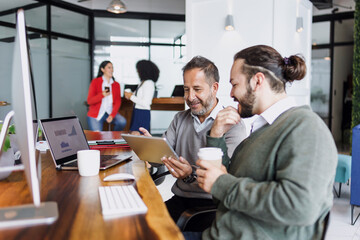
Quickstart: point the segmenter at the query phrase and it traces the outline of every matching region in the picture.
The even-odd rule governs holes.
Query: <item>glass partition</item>
[[[329,117],[330,81],[331,80],[330,75],[331,66],[330,55],[330,49],[316,49],[312,51],[312,60],[311,64],[312,64],[311,68],[312,72],[311,71],[312,76],[311,87],[311,106],[314,112],[316,112],[324,121],[328,126],[329,122]]]
[[[90,67],[89,44],[60,38],[56,39],[51,39],[53,48],[52,55],[52,109],[53,117],[59,117],[73,115],[78,116],[84,128],[87,129],[87,122],[86,120],[87,108],[85,104],[87,97],[88,89],[90,81]]]
[[[165,43],[174,44],[175,42],[180,44],[180,40],[181,38],[185,33],[185,22],[171,21],[164,21],[152,20],[151,23],[151,42],[154,43]]]
[[[47,28],[46,13],[46,6],[42,6],[40,7],[34,8],[27,10],[25,10],[25,13],[26,25],[31,27],[40,29],[44,30]]]
[[[13,54],[14,42],[14,38],[16,33],[15,29],[0,26],[0,84],[0,101],[5,101],[11,103],[11,86],[12,68]],[[3,120],[8,112],[12,109],[11,106],[0,106],[0,120]]]
[[[139,60],[148,58],[148,47],[130,46],[96,46],[94,57],[94,67],[93,65],[94,72],[94,76],[96,76],[98,71],[99,66],[102,61],[108,60],[112,62],[114,67],[114,78],[122,85],[121,89],[123,93],[123,84],[139,84],[139,78],[136,69],[136,64]]]
[[[182,71],[182,67],[186,64],[184,57],[180,58],[179,55],[176,55],[175,47],[171,46],[151,46],[150,48],[152,61],[157,64],[160,71],[159,79],[156,85],[158,90],[158,97],[170,97],[175,85],[183,85]]]
[[[335,32],[334,36],[335,38],[335,42],[350,42],[354,41],[354,19],[349,19],[347,20],[335,21]]]
[[[325,44],[329,44],[330,42],[330,21],[326,21],[328,22],[317,22],[312,24],[312,44],[314,45]]]
[[[30,55],[32,66],[33,75],[35,87],[36,101],[37,106],[38,118],[42,119],[43,118],[50,118],[50,111],[49,106],[50,102],[49,85],[49,52],[47,47],[48,43],[48,38],[43,38],[38,34],[38,38],[29,39],[30,51]],[[29,32],[28,34],[33,36],[37,34]]]
[[[56,7],[52,6],[51,9],[51,30],[55,32],[62,33],[78,37],[84,38],[88,38],[89,36],[89,27],[88,29],[89,17],[85,15],[71,11]]]
[[[95,21],[95,39],[98,41],[126,42],[149,42],[149,35],[148,20],[130,19],[103,18],[96,17],[94,21]]]

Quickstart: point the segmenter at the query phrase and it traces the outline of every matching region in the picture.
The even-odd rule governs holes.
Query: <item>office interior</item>
[[[355,2],[351,0],[318,1],[298,0],[258,0],[254,1],[234,0],[125,0],[128,11],[119,15],[105,11],[111,0],[90,0],[86,1],[70,0],[15,0],[11,1],[0,0],[0,100],[3,104],[0,108],[0,119],[4,119],[6,113],[11,110],[11,82],[12,56],[15,32],[15,13],[18,8],[24,8],[27,23],[34,82],[39,118],[47,118],[77,115],[85,129],[87,129],[86,117],[87,109],[85,103],[90,82],[96,74],[100,63],[104,60],[111,60],[114,65],[114,77],[120,83],[123,92],[125,84],[139,84],[135,66],[136,62],[141,59],[149,59],[156,63],[160,70],[160,78],[156,85],[159,97],[170,97],[175,86],[182,84],[182,68],[192,56],[202,55],[211,59],[219,67],[221,82],[218,96],[225,105],[235,105],[228,93],[231,87],[228,80],[233,55],[242,48],[257,44],[265,44],[273,46],[285,56],[300,53],[305,57],[308,68],[308,72],[305,81],[287,87],[288,94],[296,100],[298,104],[308,104],[321,117],[331,130],[340,152],[349,153],[350,140],[351,98],[353,49],[354,45],[354,18]],[[157,135],[165,131],[177,111],[152,111],[151,131]],[[234,31],[224,30],[226,15],[232,15],[234,19]],[[253,16],[255,12],[263,17]]]

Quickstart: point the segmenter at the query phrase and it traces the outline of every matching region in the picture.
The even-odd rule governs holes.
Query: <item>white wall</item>
[[[231,87],[229,80],[230,70],[233,60],[234,54],[242,49],[254,45],[261,44],[270,45],[279,51],[284,57],[294,54],[300,53],[305,57],[308,69],[308,73],[303,81],[293,84],[287,90],[288,94],[294,98],[299,105],[306,104],[310,104],[311,40],[312,4],[307,0],[236,0],[232,1],[228,0],[186,0],[186,30],[188,42],[187,45],[187,53],[188,60],[197,55],[201,55],[210,59],[218,66],[220,73],[220,87],[218,95],[226,105],[233,105],[235,104],[229,95]],[[235,31],[224,31],[225,19],[228,13],[233,13],[235,29]],[[297,15],[303,17],[304,30],[300,33],[296,32],[296,19]]]

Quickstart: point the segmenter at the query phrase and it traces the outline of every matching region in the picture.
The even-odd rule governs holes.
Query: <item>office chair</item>
[[[170,174],[170,172],[166,170],[166,169],[165,165],[161,165],[159,166],[155,166],[157,167],[151,166],[151,167],[149,171],[152,178],[156,186],[157,186],[164,182],[166,175]],[[152,172],[155,171],[154,173]]]
[[[182,232],[191,232],[193,231],[202,232],[206,229],[210,227],[215,218],[217,209],[217,207],[213,206],[207,206],[205,207],[199,207],[188,209],[181,214],[181,215],[176,223],[179,228]],[[194,229],[193,226],[197,226]]]
[[[322,236],[321,240],[325,240],[326,233],[328,229],[330,216],[330,211],[329,211],[324,220],[324,227]]]
[[[338,154],[338,163],[337,165],[335,178],[334,185],[337,181],[339,184],[339,189],[337,192],[335,186],[333,186],[333,191],[334,189],[335,194],[339,199],[341,195],[341,189],[342,183],[347,183],[349,186],[349,181],[351,173],[351,163],[352,159],[351,156],[348,155]]]
[[[199,207],[188,209],[183,212],[176,223],[179,228],[182,232],[185,231],[203,231],[207,228],[211,226],[211,224],[215,218],[217,208],[214,206],[207,206],[205,207]],[[166,169],[165,165],[161,165],[158,170],[155,174],[151,174],[151,176],[156,185],[161,184],[165,179],[166,175],[171,174]],[[192,228],[196,225],[196,229]],[[200,217],[202,221],[199,221]],[[206,218],[206,221],[202,220]]]

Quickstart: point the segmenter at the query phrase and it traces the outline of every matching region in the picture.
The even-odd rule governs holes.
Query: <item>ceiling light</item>
[[[233,31],[234,30],[234,26],[233,17],[232,15],[227,15],[225,25],[225,30],[229,31]]]
[[[120,0],[114,0],[112,1],[111,2],[109,6],[108,5],[107,11],[117,14],[121,13],[125,13],[127,10],[125,4]]]

